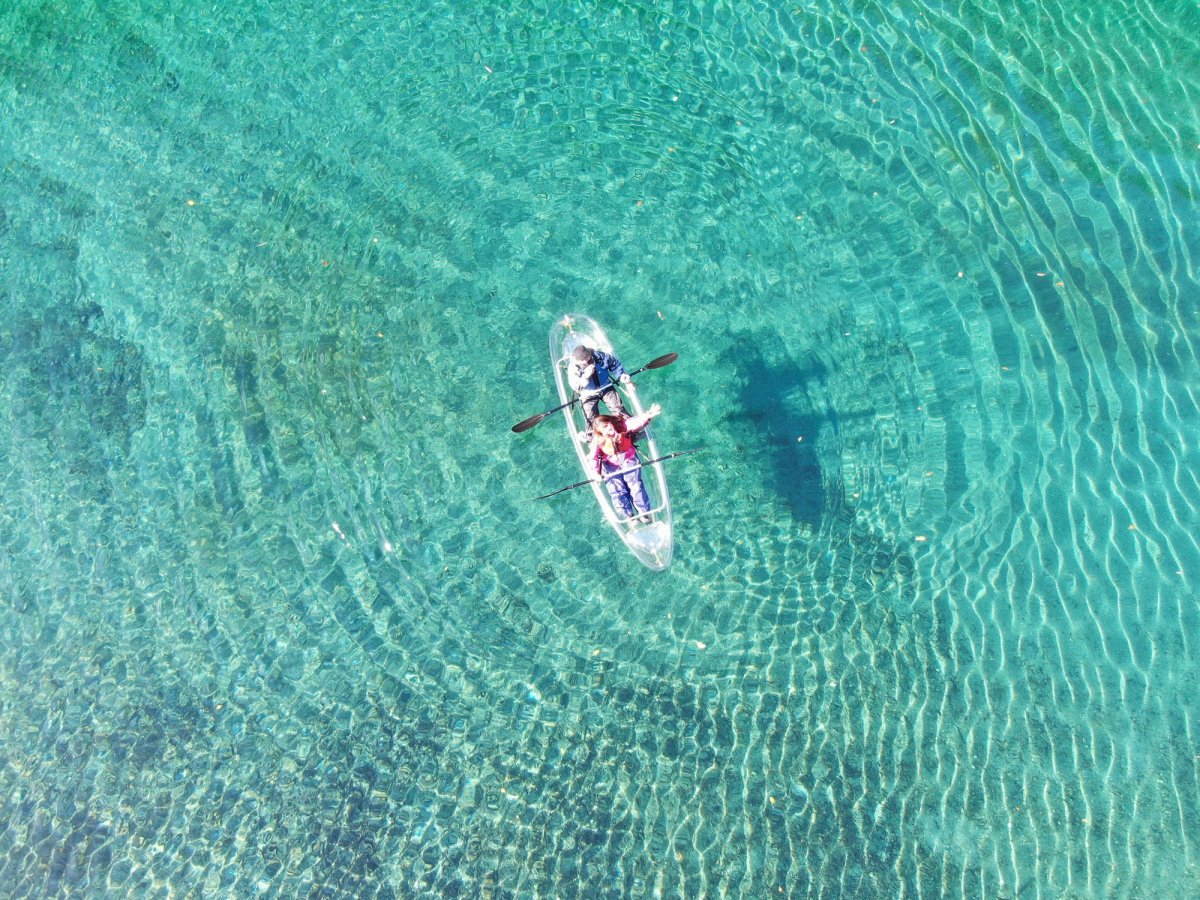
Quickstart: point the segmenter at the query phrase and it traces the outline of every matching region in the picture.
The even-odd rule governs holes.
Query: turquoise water
[[[536,897],[663,896],[1188,897],[1200,892],[1199,393],[1200,12],[1184,3],[964,4],[474,4],[57,2],[15,0],[0,12],[0,884],[5,895]],[[679,363],[639,377],[643,399],[666,407],[655,429],[664,452],[707,444],[708,452],[671,462],[677,560],[665,574],[647,572],[623,549],[584,490],[528,501],[579,478],[559,419],[517,437],[508,426],[556,403],[545,346],[551,322],[570,309],[596,316],[631,366],[677,350]]]

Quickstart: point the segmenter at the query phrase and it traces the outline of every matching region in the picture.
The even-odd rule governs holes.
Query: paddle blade
[[[519,433],[527,430],[538,424],[541,420],[555,412],[573,405],[578,401],[579,397],[569,401],[544,412],[533,416],[513,426],[511,430],[515,433]]]
[[[646,364],[643,369],[647,370],[660,368],[671,364],[677,360],[679,355],[678,353],[672,352],[659,357]]]
[[[515,433],[520,433],[530,429],[537,425],[548,414],[544,413],[535,415],[513,426],[510,430]]]

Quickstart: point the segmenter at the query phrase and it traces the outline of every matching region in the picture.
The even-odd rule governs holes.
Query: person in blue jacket
[[[613,355],[581,345],[574,350],[567,367],[568,383],[579,396],[587,426],[584,438],[590,440],[592,423],[597,414],[599,401],[603,400],[610,411],[624,418],[628,416],[619,393],[615,387],[616,383],[628,383],[630,379],[619,359]]]

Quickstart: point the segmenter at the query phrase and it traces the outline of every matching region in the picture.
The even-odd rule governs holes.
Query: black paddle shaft
[[[512,427],[511,431],[515,433],[521,433],[534,427],[545,418],[555,412],[571,406],[579,401],[578,397],[544,412],[525,419]],[[627,374],[631,377],[647,370],[660,368],[669,365],[678,359],[678,353],[672,352],[659,357],[636,370]]]
[[[695,448],[686,450],[678,451],[643,462],[640,462],[636,465],[601,477],[601,481],[606,481],[650,465],[693,453],[699,452],[705,448]],[[560,493],[581,487],[592,483],[591,478],[559,489],[548,494],[533,498],[533,500],[547,499]]]

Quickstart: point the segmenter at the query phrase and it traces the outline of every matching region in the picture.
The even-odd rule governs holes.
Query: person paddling
[[[628,415],[619,393],[615,387],[615,383],[627,383],[631,380],[617,356],[582,345],[575,348],[568,363],[567,376],[569,385],[579,396],[586,423],[586,429],[581,439],[590,440],[593,420],[597,417],[599,401],[603,400],[610,412],[624,417]]]
[[[661,407],[656,402],[643,415],[631,417],[611,415],[596,415],[592,423],[593,441],[590,460],[595,473],[595,480],[603,480],[615,504],[623,513],[627,520],[637,515],[638,520],[644,523],[650,522],[650,501],[642,477],[642,470],[632,436],[647,426],[653,418],[661,413]],[[623,474],[608,478],[604,477],[624,470]]]

